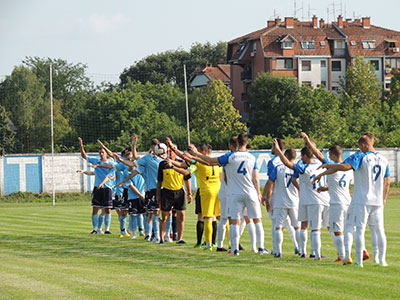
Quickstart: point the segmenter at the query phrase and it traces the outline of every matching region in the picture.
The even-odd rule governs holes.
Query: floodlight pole
[[[184,75],[185,91],[186,109],[187,126],[188,144],[189,146],[190,142],[190,136],[189,119],[189,114],[188,99],[187,82],[186,69],[186,65],[184,65]]]
[[[54,134],[53,115],[53,96],[52,77],[52,64],[50,64],[50,97],[51,123],[51,141],[52,161],[52,168],[51,166],[52,172],[52,194],[53,206],[55,206],[55,186],[54,167]]]

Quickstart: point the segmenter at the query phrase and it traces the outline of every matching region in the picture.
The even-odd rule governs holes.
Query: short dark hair
[[[296,153],[295,149],[291,148],[290,148],[286,150],[284,154],[290,161],[296,158]]]
[[[248,134],[245,132],[238,134],[238,143],[239,147],[241,147],[245,145],[248,141]]]
[[[207,153],[208,153],[208,148],[207,144],[200,144],[196,147],[198,148],[200,152],[204,152],[203,151]]]
[[[375,137],[374,134],[371,132],[366,132],[361,135],[369,137],[372,141]]]
[[[313,156],[313,152],[310,147],[306,146],[305,148],[304,146],[301,150],[301,155],[304,155],[311,159]]]
[[[229,145],[234,146],[232,147],[238,148],[238,139],[235,135],[234,137],[230,138],[229,143]]]
[[[285,148],[285,140],[281,138],[277,138],[276,140],[277,140],[279,147],[281,150],[282,152]]]
[[[153,138],[151,141],[151,145],[154,146],[160,143],[160,142],[157,138]]]
[[[372,141],[368,136],[364,135],[360,137],[358,141],[358,144],[371,145],[372,143]]]
[[[342,148],[340,146],[336,145],[331,147],[330,147],[328,151],[329,151],[329,153],[334,155],[338,157],[340,157],[342,154]]]

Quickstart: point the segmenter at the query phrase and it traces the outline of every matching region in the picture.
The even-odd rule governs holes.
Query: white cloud
[[[95,32],[99,33],[110,32],[122,27],[131,22],[130,18],[121,13],[117,13],[110,16],[106,16],[97,14],[94,14],[88,17],[83,23],[88,26],[89,29]]]

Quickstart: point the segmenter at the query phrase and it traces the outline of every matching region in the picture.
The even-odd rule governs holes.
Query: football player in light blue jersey
[[[364,134],[358,141],[358,145],[361,152],[357,152],[348,158],[341,164],[324,164],[323,167],[328,168],[327,173],[332,174],[338,171],[343,171],[354,170],[354,188],[352,200],[354,204],[354,219],[356,227],[356,251],[357,259],[356,266],[363,267],[363,251],[365,247],[365,231],[367,222],[370,226],[370,230],[376,232],[379,251],[379,263],[383,266],[387,266],[386,259],[386,238],[384,228],[383,210],[385,205],[390,185],[390,174],[388,160],[381,154],[375,151],[372,139]]]
[[[105,212],[105,216],[104,219],[106,227],[106,235],[111,233],[109,230],[111,222],[111,214],[110,214],[112,206],[112,192],[113,184],[109,179],[104,183],[107,178],[111,179],[115,177],[115,173],[113,169],[101,168],[95,168],[94,172],[95,174],[95,182],[93,191],[92,196],[92,204],[93,208],[92,213],[92,223],[94,228],[97,228],[97,232],[101,232],[102,216],[97,217],[97,215],[99,208],[103,208]],[[84,148],[82,139],[79,136],[78,140],[80,144],[80,149],[82,157],[93,165],[110,164],[114,163],[108,159],[106,151],[102,147],[99,152],[100,159],[93,157],[89,157],[86,152]],[[95,234],[95,229],[91,232]]]

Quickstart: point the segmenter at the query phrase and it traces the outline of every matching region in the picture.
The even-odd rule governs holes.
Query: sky
[[[34,56],[66,59],[69,63],[82,63],[87,65],[89,75],[109,81],[115,81],[123,70],[148,55],[181,48],[188,50],[193,43],[228,41],[240,36],[265,27],[267,21],[276,17],[294,16],[295,1],[297,10],[296,15],[299,19],[310,20],[313,14],[330,22],[340,14],[348,18],[368,16],[372,18],[370,24],[400,31],[400,23],[398,17],[400,6],[400,0],[386,0],[381,2],[374,0],[310,0],[306,1],[282,0],[239,0],[154,0],[150,1],[126,0],[56,0],[0,0],[0,79],[6,75],[10,75],[14,67],[20,65],[25,57]]]

